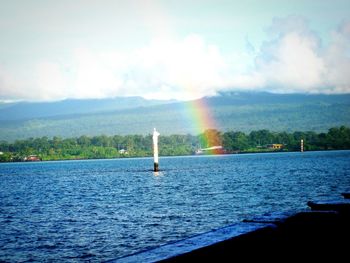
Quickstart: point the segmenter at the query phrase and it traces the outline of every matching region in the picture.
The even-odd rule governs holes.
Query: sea
[[[179,240],[254,217],[276,212],[293,212],[307,209],[306,201],[341,199],[341,192],[350,191],[350,151],[323,151],[319,152],[267,153],[202,156],[160,157],[159,164],[160,171],[156,173],[152,171],[153,167],[153,158],[138,158],[12,163],[0,163],[0,262],[103,262]]]

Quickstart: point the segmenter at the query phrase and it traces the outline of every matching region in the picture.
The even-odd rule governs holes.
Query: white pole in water
[[[154,127],[153,136],[153,143],[154,159],[154,170],[155,172],[159,171],[158,160],[158,136],[161,134],[155,130],[157,129],[155,128]]]
[[[300,148],[301,152],[303,152],[304,151],[303,140],[302,138]]]

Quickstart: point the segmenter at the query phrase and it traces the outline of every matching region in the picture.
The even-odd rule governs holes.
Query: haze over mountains
[[[104,134],[108,135],[147,134],[152,132],[153,127],[157,127],[161,134],[195,134],[197,124],[191,116],[189,108],[193,106],[193,101],[184,102],[174,101],[168,101],[146,100],[140,97],[125,97],[120,98],[93,100],[67,100],[55,102],[33,103],[27,102],[0,104],[0,140],[12,141],[18,139],[47,136],[74,137],[85,135],[91,136]],[[314,131],[321,132],[333,127],[344,125],[350,127],[350,94],[332,95],[281,94],[246,92],[227,92],[211,97],[206,97],[201,99],[210,109],[217,123],[217,127],[204,127],[208,128],[214,128],[224,131],[230,130],[248,132],[253,130],[266,129],[273,131]]]
[[[73,99],[51,102],[24,102],[0,104],[0,120],[23,120],[27,119],[47,117],[78,114],[94,113],[106,111],[121,110],[139,107],[143,107],[162,104],[171,102],[172,101],[152,100],[147,100],[140,97],[117,97],[119,98],[103,99],[87,99],[83,100]]]

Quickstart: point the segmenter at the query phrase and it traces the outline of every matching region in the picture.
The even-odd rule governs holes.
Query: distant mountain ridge
[[[194,101],[183,102],[165,101],[150,101],[136,97],[99,100],[70,100],[59,102],[32,104],[20,104],[9,107],[0,106],[0,140],[7,140],[11,141],[23,138],[48,136],[73,137],[84,135],[92,136],[104,134],[109,135],[150,134],[155,126],[163,134],[195,134],[198,129],[188,110],[193,105]],[[330,95],[290,94],[275,94],[263,92],[225,92],[216,96],[202,98],[202,103],[208,105],[218,127],[204,127],[208,128],[214,128],[224,131],[232,130],[247,132],[254,130],[265,129],[273,131],[315,131],[319,132],[326,131],[330,128],[343,125],[350,126],[350,94]]]
[[[147,100],[141,97],[135,97],[122,97],[103,99],[72,99],[50,102],[27,102],[7,103],[0,105],[0,120],[23,120],[28,119],[49,117],[67,115],[71,115],[93,113],[120,110],[138,107],[142,107],[156,105],[173,102],[174,101],[151,100]]]

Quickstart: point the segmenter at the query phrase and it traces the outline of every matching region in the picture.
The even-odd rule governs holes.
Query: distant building
[[[225,152],[224,148],[221,146],[213,146],[211,147],[199,149],[196,150],[195,154],[199,155],[204,154],[224,154]]]
[[[269,149],[281,149],[285,146],[282,144],[268,144],[266,147]]]
[[[119,152],[119,154],[128,154],[128,151],[124,149],[120,149]]]
[[[31,155],[24,157],[24,159],[22,160],[27,161],[41,161],[41,158],[36,155]]]

